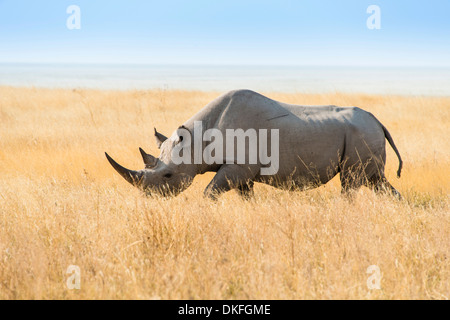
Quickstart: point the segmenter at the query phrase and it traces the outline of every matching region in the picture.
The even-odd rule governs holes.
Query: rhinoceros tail
[[[399,152],[392,138],[392,137],[386,127],[380,123],[383,129],[385,137],[386,138],[396,154],[399,160],[399,165],[397,173],[397,177],[400,178],[401,174],[402,166],[403,166],[403,162]]]

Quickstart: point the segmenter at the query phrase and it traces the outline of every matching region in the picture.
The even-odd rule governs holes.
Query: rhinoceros
[[[211,172],[217,172],[204,191],[204,195],[212,199],[217,199],[221,194],[235,188],[242,197],[247,198],[253,195],[254,182],[264,183],[279,188],[293,190],[314,188],[326,183],[339,173],[342,193],[347,194],[364,186],[370,187],[377,193],[386,192],[400,198],[400,194],[387,180],[384,172],[386,160],[385,138],[389,143],[399,159],[397,176],[400,177],[403,162],[396,146],[389,132],[374,115],[357,107],[341,107],[332,105],[316,106],[294,105],[276,101],[250,90],[236,90],[224,94],[212,101],[182,125],[168,138],[155,129],[155,137],[161,155],[157,158],[139,148],[145,164],[145,170],[130,170],[120,165],[105,153],[108,160],[117,172],[127,181],[149,194],[176,195],[189,187],[196,175]],[[227,146],[228,140],[224,142],[222,147],[216,149],[213,162],[198,158],[213,142],[222,133],[224,137],[232,129],[244,134],[244,139],[248,142],[244,147],[244,156],[239,159],[236,152],[227,153],[223,151],[236,151],[237,145]],[[267,163],[269,146],[265,148],[266,156],[255,159],[252,155],[256,150],[250,144],[264,141],[271,145],[271,156],[278,155],[272,159],[277,164]],[[184,162],[174,158],[174,149],[180,151],[181,145],[191,149],[185,149]],[[256,141],[251,139],[250,130],[259,134]],[[208,136],[207,132],[214,133],[215,139]],[[185,132],[190,134],[187,140]],[[197,124],[201,124],[200,131]]]

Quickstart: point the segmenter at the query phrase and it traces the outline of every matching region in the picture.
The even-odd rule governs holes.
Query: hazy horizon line
[[[367,64],[295,64],[255,63],[256,64],[250,63],[160,63],[138,62],[32,62],[34,61],[20,62],[0,61],[0,65],[59,65],[63,66],[66,65],[93,65],[116,66],[171,66],[175,67],[180,66],[186,66],[217,67],[228,67],[232,66],[241,67],[312,67],[316,68],[321,67],[337,67],[360,68],[450,68],[450,64],[446,65],[433,65],[417,64],[399,65],[385,64],[381,65]]]

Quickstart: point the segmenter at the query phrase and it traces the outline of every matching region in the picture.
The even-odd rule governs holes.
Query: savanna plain
[[[402,96],[330,93],[326,94],[299,94],[265,93],[268,97],[288,103],[357,106],[373,113],[389,130],[404,160],[404,168],[401,179],[395,178],[398,160],[391,148],[387,146],[387,178],[404,195],[401,201],[387,195],[378,195],[363,187],[351,199],[341,195],[338,177],[320,188],[303,192],[288,192],[257,184],[254,198],[244,201],[233,190],[215,201],[203,198],[202,191],[214,174],[198,176],[191,187],[176,198],[148,197],[122,179],[109,164],[104,155],[105,150],[124,166],[133,169],[144,168],[138,147],[154,155],[159,154],[153,138],[153,127],[168,135],[221,92],[206,92],[158,90],[142,91],[110,91],[0,87],[0,299],[448,299],[450,295],[450,217],[449,202],[450,180],[450,97]],[[78,266],[80,271],[80,289],[71,289],[66,285],[72,274],[67,272],[70,265]],[[372,265],[378,266],[380,272],[379,289],[369,289],[368,283],[373,275],[366,270]]]

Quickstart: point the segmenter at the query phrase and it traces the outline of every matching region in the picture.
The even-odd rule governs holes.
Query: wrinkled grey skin
[[[129,170],[120,166],[106,154],[111,164],[127,181],[149,193],[155,192],[165,195],[176,195],[188,187],[196,175],[211,171],[217,173],[204,191],[205,196],[215,199],[222,193],[235,188],[245,199],[253,194],[253,182],[262,182],[276,187],[290,190],[312,188],[319,186],[327,182],[339,173],[343,192],[355,190],[364,185],[372,188],[377,192],[389,192],[400,198],[400,195],[385,178],[384,170],[386,160],[385,139],[387,139],[399,158],[398,178],[400,177],[402,162],[400,155],[387,129],[370,113],[356,107],[318,106],[304,106],[287,104],[275,101],[249,90],[236,90],[222,95],[211,102],[190,119],[185,122],[182,126],[191,132],[194,141],[194,121],[203,121],[203,131],[212,128],[218,128],[225,135],[225,129],[269,129],[279,129],[279,169],[276,175],[264,176],[260,174],[261,164],[226,164],[225,158],[222,164],[186,164],[176,165],[172,162],[171,155],[172,148],[181,141],[176,130],[170,139],[155,131],[156,140],[161,152],[159,159],[147,154],[140,148],[147,169],[136,171]],[[208,144],[204,141],[203,148]]]

